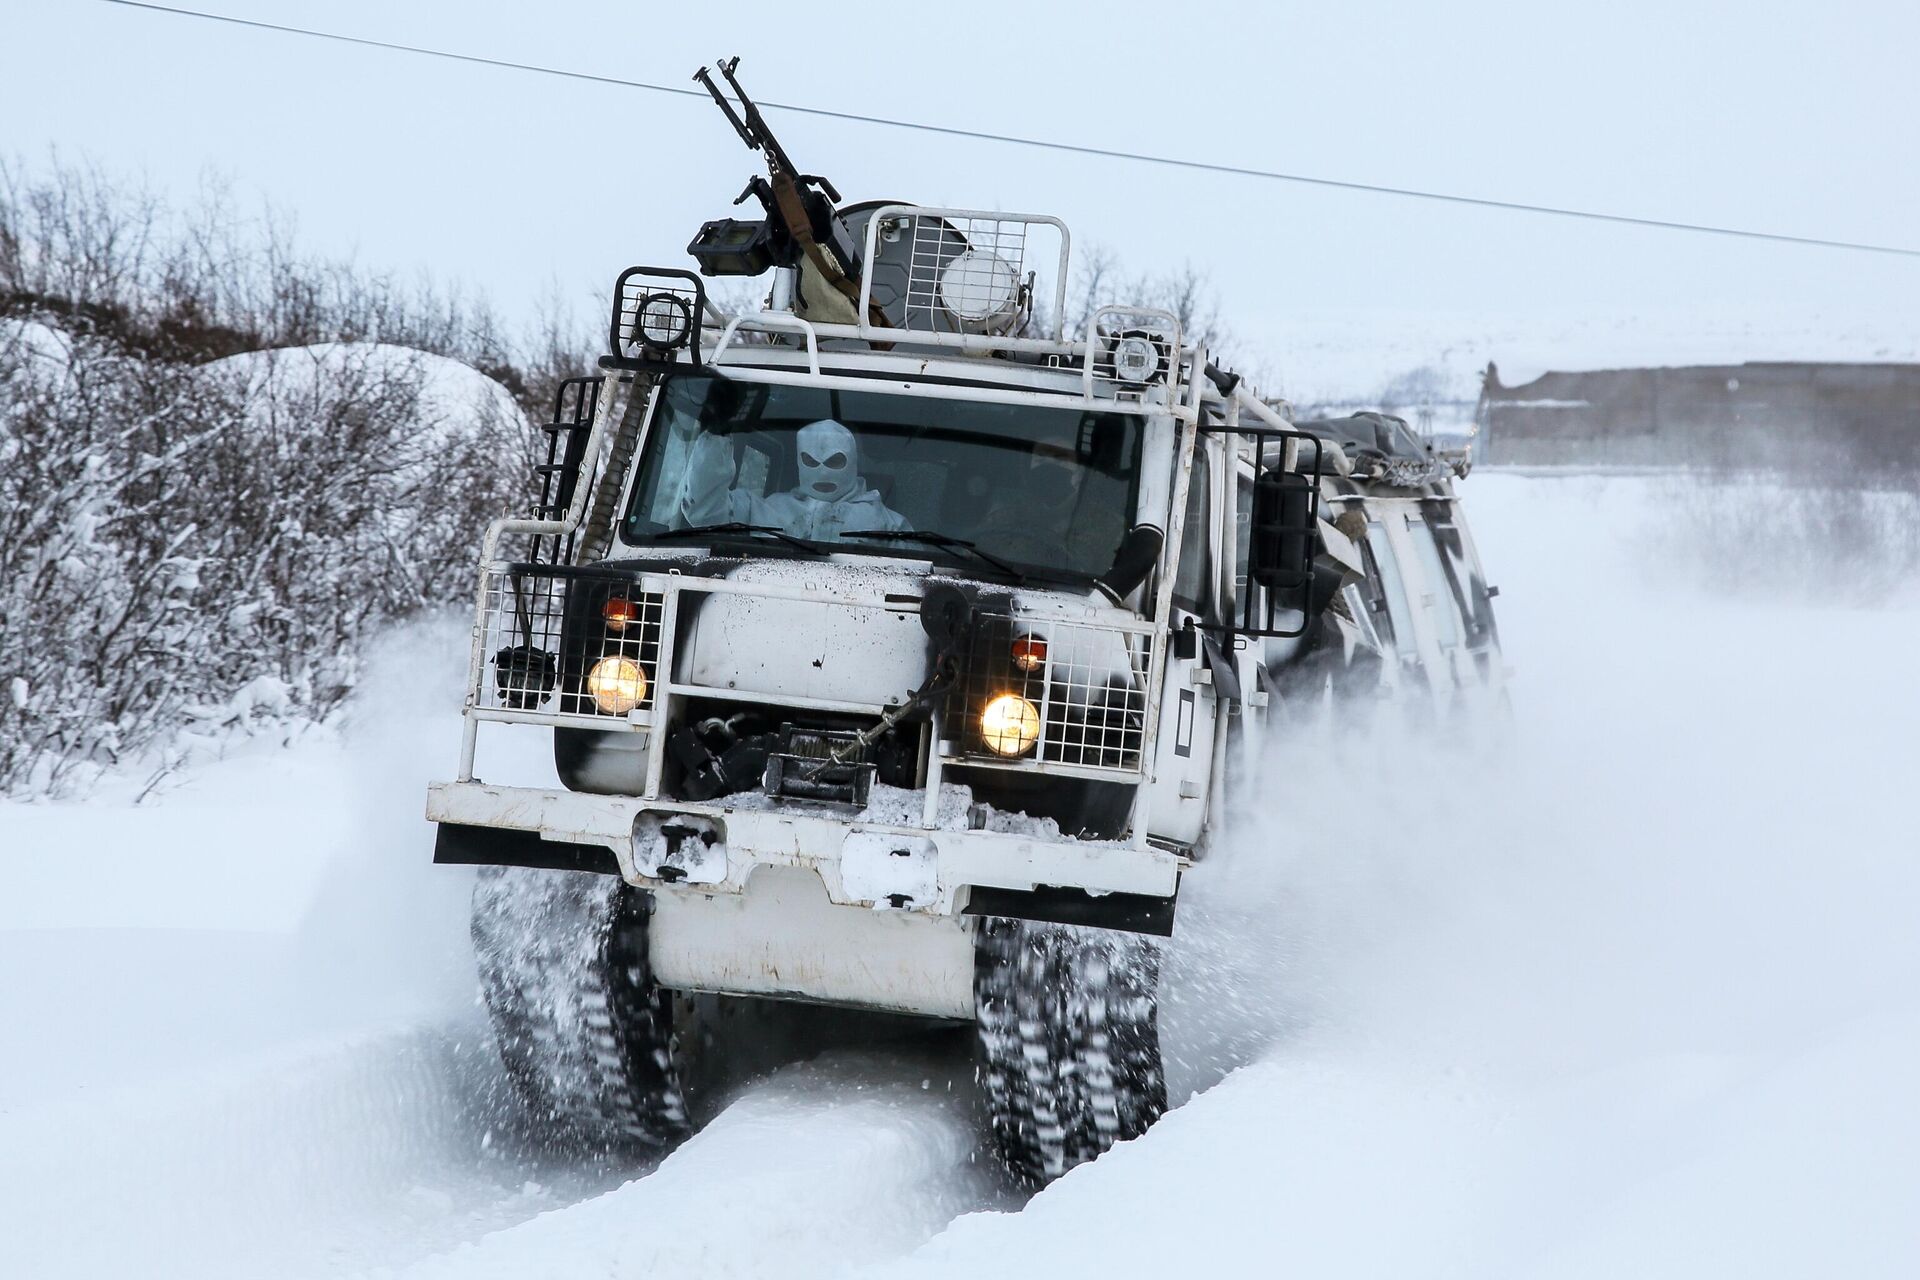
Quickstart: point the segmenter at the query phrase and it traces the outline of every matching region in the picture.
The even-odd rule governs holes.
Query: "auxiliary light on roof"
[[[644,346],[655,351],[670,351],[686,345],[691,335],[693,324],[692,309],[686,299],[672,293],[656,292],[643,297],[635,313],[634,330]]]

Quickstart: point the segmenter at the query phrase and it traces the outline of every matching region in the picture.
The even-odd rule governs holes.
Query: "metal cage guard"
[[[671,359],[684,348],[695,367],[701,365],[702,329],[710,311],[704,283],[696,273],[674,268],[635,266],[623,270],[616,281],[608,333],[608,350],[611,357]],[[649,303],[665,308],[685,322],[684,337],[672,343],[658,343],[649,339],[642,327],[642,320]]]
[[[1248,531],[1249,551],[1247,577],[1237,599],[1238,624],[1223,629],[1248,638],[1296,638],[1306,633],[1315,618],[1314,548],[1317,541],[1322,480],[1330,474],[1328,445],[1312,433],[1264,425],[1246,426],[1234,412],[1224,423],[1202,423],[1199,431],[1231,437],[1246,437],[1252,442],[1255,477],[1253,504]],[[1291,630],[1274,626],[1283,595],[1297,596],[1300,624]],[[1263,546],[1272,550],[1275,563],[1261,566],[1254,553]],[[1297,570],[1286,567],[1296,556],[1303,566]],[[1271,447],[1277,445],[1279,456],[1269,461]],[[1303,463],[1310,453],[1311,468]]]
[[[1066,223],[1056,217],[898,204],[879,207],[871,214],[864,239],[863,260],[868,266],[860,282],[858,335],[869,340],[926,342],[972,350],[1055,349],[1063,342],[1071,239]],[[931,316],[940,310],[940,271],[976,248],[1004,263],[1017,281],[1025,267],[1028,227],[1052,227],[1059,238],[1050,318],[1052,333],[1040,340],[979,333],[935,332],[930,326],[895,328],[872,324],[874,277],[882,235],[906,236],[912,245],[905,305],[907,315]],[[928,247],[924,228],[935,228],[956,238],[950,249]]]

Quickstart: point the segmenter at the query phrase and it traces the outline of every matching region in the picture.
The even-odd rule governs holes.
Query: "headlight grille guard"
[[[953,685],[935,695],[945,756],[969,767],[1062,772],[1138,782],[1146,767],[1156,642],[1150,623],[1084,622],[1041,613],[981,612],[963,641]],[[488,567],[468,699],[469,713],[476,718],[610,729],[650,727],[664,684],[661,657],[668,622],[666,594],[645,588],[638,570],[504,561]],[[980,734],[980,713],[991,698],[1010,693],[1026,698],[1037,710],[1041,731],[1033,749],[1013,758],[992,752]],[[602,712],[586,692],[586,675],[596,661],[617,654],[640,662],[648,685],[640,704],[623,716]],[[1046,657],[1031,670],[1021,671],[1012,660],[1016,640],[1043,641]],[[615,613],[629,616],[617,630],[609,627],[605,606],[611,598],[628,602]]]
[[[978,615],[960,679],[946,700],[945,735],[966,764],[1019,768],[1059,767],[1137,777],[1144,766],[1153,638],[1144,631],[1038,617],[986,613]],[[1032,751],[1011,759],[988,749],[980,735],[980,712],[992,698],[1010,693],[1026,698],[1039,712],[1040,736]],[[1014,642],[1027,638],[1044,641],[1046,657],[1031,671],[1020,671],[1013,661]]]
[[[587,722],[603,729],[624,723],[642,726],[649,721],[655,698],[664,600],[659,594],[642,590],[634,573],[617,569],[506,562],[487,568],[480,637],[468,704],[475,713],[491,719],[535,719],[547,722]],[[649,681],[644,698],[631,712],[618,716],[601,711],[585,690],[586,675],[595,662],[614,655],[638,660]],[[626,601],[609,619],[608,601]]]

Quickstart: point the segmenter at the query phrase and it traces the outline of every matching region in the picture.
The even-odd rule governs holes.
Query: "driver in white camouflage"
[[[796,432],[798,484],[791,491],[761,496],[736,485],[731,443],[723,436],[704,434],[691,446],[678,512],[689,526],[698,526],[733,521],[776,527],[791,536],[831,541],[844,532],[909,530],[910,523],[886,505],[878,491],[868,486],[859,471],[858,439],[850,429],[834,419],[821,419]]]

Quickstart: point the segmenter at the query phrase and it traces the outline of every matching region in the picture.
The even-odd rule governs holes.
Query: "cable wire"
[[[761,109],[1067,153],[1354,192],[1687,233],[1708,234],[1773,243],[1920,258],[1920,248],[1781,233],[1352,181],[933,124],[789,103],[756,100]],[[110,5],[346,44],[676,96],[708,98],[701,90],[450,51],[135,0],[101,0]]]

